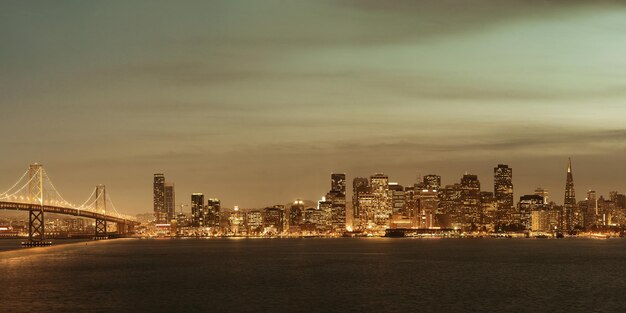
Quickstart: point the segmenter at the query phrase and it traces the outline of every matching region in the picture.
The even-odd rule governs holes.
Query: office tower
[[[221,202],[218,198],[211,198],[207,200],[207,205],[205,214],[206,218],[206,226],[213,227],[215,232],[221,227],[220,222]]]
[[[253,235],[257,236],[263,233],[263,215],[261,210],[251,210],[246,213],[246,217],[245,224],[247,228],[247,232],[249,235]]]
[[[548,204],[549,202],[549,193],[547,189],[541,187],[537,187],[534,192],[534,194],[539,196],[543,197],[544,201],[544,204]]]
[[[333,210],[332,201],[325,198],[327,197],[322,197],[322,199],[318,201],[317,209],[320,215],[318,222],[318,228],[324,231],[330,231],[333,227]]]
[[[408,215],[405,209],[406,207],[406,201],[404,187],[394,182],[390,182],[388,188],[390,193],[389,195],[391,199],[392,205],[392,214],[398,213],[403,215],[408,216]]]
[[[326,198],[331,201],[332,205],[332,226],[334,230],[338,232],[342,232],[346,230],[346,188],[345,184],[346,174],[331,173],[331,189]]]
[[[329,193],[333,195],[334,196],[340,197],[344,197],[345,199],[346,193],[346,186],[345,182],[346,178],[346,174],[340,173],[332,173],[331,176],[331,189]]]
[[[568,167],[567,171],[565,191],[565,197],[563,209],[562,220],[562,230],[569,231],[573,230],[574,226],[574,212],[576,209],[576,201],[572,169],[571,159],[569,159]]]
[[[437,227],[436,217],[439,201],[438,191],[431,189],[415,189],[413,197],[417,208],[416,213],[409,216],[413,221],[413,227],[424,228],[430,228]]]
[[[167,223],[168,223],[175,219],[175,192],[174,185],[173,183],[165,182],[164,191],[164,208],[167,218]]]
[[[375,221],[376,209],[375,202],[375,198],[371,192],[362,192],[358,194],[358,205],[360,210],[360,214],[359,221],[360,219],[359,229],[372,229],[376,227]]]
[[[192,224],[193,226],[198,227],[205,227],[205,217],[206,217],[204,205],[204,195],[201,193],[193,193],[191,197]]]
[[[430,174],[423,177],[423,181],[424,187],[425,189],[438,191],[441,187],[441,176],[432,174]]]
[[[264,228],[263,232],[267,235],[278,235],[282,234],[284,230],[285,221],[285,217],[284,207],[280,205],[276,205],[278,206],[268,207],[263,210],[263,224]]]
[[[418,185],[423,187],[421,183],[417,183],[412,186],[408,186],[404,188],[405,206],[405,213],[407,217],[412,219],[417,222],[417,217],[419,210],[418,201],[416,195],[418,191],[424,190],[423,188],[419,188]],[[416,223],[412,226],[416,227],[417,223]]]
[[[163,173],[154,174],[153,187],[153,210],[155,218],[155,222],[159,224],[166,223],[167,215],[165,209],[165,177]]]
[[[509,212],[513,210],[514,206],[513,192],[512,175],[512,169],[507,165],[502,164],[498,164],[498,166],[494,168],[494,196],[497,202],[498,210],[502,210],[504,212]]]
[[[463,214],[461,209],[462,205],[461,196],[461,185],[457,183],[452,185],[446,185],[439,193],[438,223],[439,223],[441,227],[448,228],[460,228],[462,225],[462,218]]]
[[[352,197],[353,217],[356,222],[361,216],[361,208],[359,207],[359,203],[358,199],[360,194],[367,193],[370,191],[369,184],[369,180],[364,177],[357,177],[353,179],[353,193]]]
[[[525,195],[520,197],[520,200],[518,204],[519,222],[525,230],[532,230],[532,211],[540,211],[544,209],[544,201],[543,197],[536,195]]]
[[[471,231],[477,230],[482,223],[482,208],[480,202],[480,184],[477,175],[465,174],[461,180],[460,186],[461,186],[462,218],[463,229]]]
[[[375,174],[370,177],[370,183],[371,193],[374,199],[374,207],[373,222],[380,227],[389,227],[389,219],[392,213],[392,205],[391,198],[389,195],[389,183],[388,176],[383,174]]]
[[[482,223],[486,231],[491,231],[495,230],[496,225],[499,221],[497,211],[497,202],[493,193],[494,192],[480,191],[480,199],[483,215],[482,219],[483,219]]]
[[[304,219],[304,211],[305,209],[303,200],[297,199],[291,206],[289,212],[288,224],[289,226],[289,232],[300,232],[300,227],[303,223]]]

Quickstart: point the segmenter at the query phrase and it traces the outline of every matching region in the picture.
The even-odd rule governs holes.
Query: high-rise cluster
[[[157,223],[164,224],[168,223],[175,218],[175,195],[174,184],[166,181],[164,174],[158,173],[154,174],[153,189],[153,212]]]
[[[564,205],[560,206],[548,200],[548,190],[538,187],[533,194],[521,195],[518,202],[514,204],[513,169],[506,164],[498,164],[493,170],[494,192],[482,190],[480,181],[477,175],[466,173],[456,183],[443,185],[440,175],[431,174],[420,177],[416,183],[406,186],[391,181],[387,175],[380,172],[367,177],[355,177],[352,181],[352,198],[350,202],[346,201],[346,174],[333,172],[330,176],[330,190],[317,203],[300,199],[286,205],[277,205],[260,209],[222,209],[220,200],[213,198],[205,200],[203,193],[194,193],[191,197],[191,217],[189,221],[183,213],[177,219],[179,228],[196,235],[244,235],[263,236],[338,235],[345,232],[369,234],[381,234],[390,229],[447,230],[470,232],[574,232],[579,230],[623,224],[626,220],[626,196],[615,192],[610,193],[609,199],[596,195],[595,191],[589,191],[584,201],[576,202],[571,160],[567,167]],[[154,204],[156,221],[160,223],[173,218],[174,196],[173,185],[166,182],[163,174],[154,174]]]

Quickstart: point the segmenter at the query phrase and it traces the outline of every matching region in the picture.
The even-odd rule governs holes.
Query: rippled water
[[[48,310],[59,312],[129,312],[465,312],[626,312],[626,240],[548,239],[363,239],[254,239],[114,240],[0,252],[0,284],[4,289],[1,293],[0,312],[18,312]]]

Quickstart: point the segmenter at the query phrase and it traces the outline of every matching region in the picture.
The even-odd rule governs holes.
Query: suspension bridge
[[[43,246],[51,244],[46,239],[44,214],[48,213],[66,215],[94,219],[95,223],[94,239],[107,239],[109,234],[107,223],[116,223],[118,234],[123,235],[133,231],[134,227],[139,224],[135,217],[118,213],[106,190],[105,185],[97,185],[86,201],[79,205],[68,202],[63,198],[56,188],[42,165],[36,163],[30,165],[17,182],[6,191],[0,194],[0,209],[8,210],[29,211],[28,240],[22,244],[26,246]]]

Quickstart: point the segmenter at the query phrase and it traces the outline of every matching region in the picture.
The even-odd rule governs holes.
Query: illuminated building
[[[332,205],[331,215],[332,225],[333,230],[340,232],[346,231],[346,185],[345,187],[346,174],[332,173],[331,176],[331,189],[326,198],[331,201]]]
[[[480,200],[482,208],[483,218],[482,224],[486,231],[493,231],[497,222],[498,222],[497,202],[492,192],[482,191],[480,193]]]
[[[425,229],[429,228],[438,227],[436,220],[436,215],[439,203],[439,199],[438,192],[434,190],[429,189],[425,189],[419,190],[415,190],[414,196],[416,204],[417,210],[416,214],[412,217],[414,226],[420,228]]]
[[[166,182],[164,174],[158,173],[154,174],[153,189],[153,210],[156,224],[166,224],[171,222],[175,217],[175,192],[173,183]]]
[[[231,211],[228,219],[229,223],[229,228],[230,233],[236,236],[240,235],[243,232],[245,232],[244,224],[245,220],[245,216],[244,212],[240,211],[239,207],[238,206],[234,206],[233,211]]]
[[[165,223],[167,219],[167,215],[165,209],[165,177],[163,173],[154,174],[153,189],[153,210],[155,218],[155,223]]]
[[[318,201],[318,205],[317,209],[319,212],[318,229],[325,231],[330,231],[333,227],[333,218],[332,201],[327,200],[324,196],[322,199]]]
[[[263,219],[263,215],[261,211],[259,210],[251,210],[246,213],[246,221],[247,233],[250,235],[257,235],[262,234],[264,226]]]
[[[598,220],[599,213],[598,200],[597,196],[596,191],[590,190],[587,192],[587,196],[585,200],[578,203],[578,208],[583,216],[581,225],[584,227],[589,227],[597,224]]]
[[[462,219],[463,215],[461,209],[462,205],[461,198],[461,184],[454,184],[452,185],[446,185],[439,193],[439,207],[438,222],[442,228],[462,228]]]
[[[462,217],[462,229],[474,231],[482,224],[482,209],[480,201],[480,183],[476,175],[466,174],[462,177],[460,185],[461,189]]]
[[[167,218],[166,222],[170,222],[175,219],[175,192],[174,185],[173,183],[165,182],[164,189],[164,210],[167,217]]]
[[[323,227],[322,220],[322,211],[317,208],[311,208],[306,208],[304,215],[304,223],[302,226],[302,230],[311,233],[316,233],[325,231],[327,228]]]
[[[368,217],[374,218],[371,222],[380,227],[388,227],[390,218],[392,213],[392,203],[389,191],[389,183],[388,176],[383,174],[375,174],[370,177],[370,184],[371,192],[374,201],[373,206],[374,212],[370,213]]]
[[[531,232],[550,232],[554,231],[558,224],[558,220],[560,219],[559,212],[555,210],[539,209],[541,210],[537,210],[531,211]]]
[[[494,196],[496,200],[497,204],[497,209],[502,212],[502,214],[510,213],[514,207],[514,199],[512,179],[512,169],[507,165],[502,164],[498,164],[498,166],[494,168]]]
[[[441,176],[432,174],[428,174],[430,175],[425,175],[423,178],[424,189],[432,190],[437,191],[441,189]]]
[[[352,206],[353,224],[356,229],[359,226],[361,217],[361,209],[359,205],[359,198],[360,194],[366,193],[370,193],[369,183],[369,179],[362,177],[357,177],[353,179],[353,185]]]
[[[291,206],[289,210],[288,227],[289,232],[300,232],[300,227],[304,221],[304,209],[305,209],[303,200],[297,199]]]
[[[217,231],[220,227],[220,222],[221,202],[218,198],[211,198],[207,200],[205,216],[206,216],[205,221],[206,226],[213,227]]]
[[[185,213],[181,212],[179,212],[176,216],[177,226],[180,227],[187,227],[191,225],[189,218]]]
[[[204,203],[204,195],[201,193],[193,193],[191,197],[192,224],[193,226],[198,227],[205,227],[205,216],[206,218]]]
[[[548,204],[549,202],[549,193],[547,189],[541,187],[537,187],[534,192],[535,195],[541,196],[544,200],[544,204]]]
[[[263,219],[264,233],[268,235],[279,235],[283,233],[284,229],[285,220],[284,215],[284,208],[281,206],[276,206],[272,207],[268,207],[264,209],[263,214]]]
[[[576,209],[576,199],[574,187],[571,159],[569,159],[567,171],[566,183],[565,192],[565,197],[562,216],[561,227],[562,230],[569,231],[573,230],[574,226],[574,213]]]
[[[405,209],[406,200],[405,195],[404,187],[394,182],[390,182],[388,188],[390,193],[389,195],[391,199],[392,205],[392,213],[398,213],[407,216]]]
[[[358,194],[358,204],[361,211],[360,218],[360,228],[366,228],[370,229],[375,227],[375,221],[374,223],[376,211],[375,198],[372,193],[365,193],[363,192]]]
[[[532,211],[540,211],[544,210],[544,201],[543,197],[536,195],[525,195],[520,197],[520,201],[518,203],[518,210],[520,219],[519,222],[525,230],[530,230],[532,225]]]

